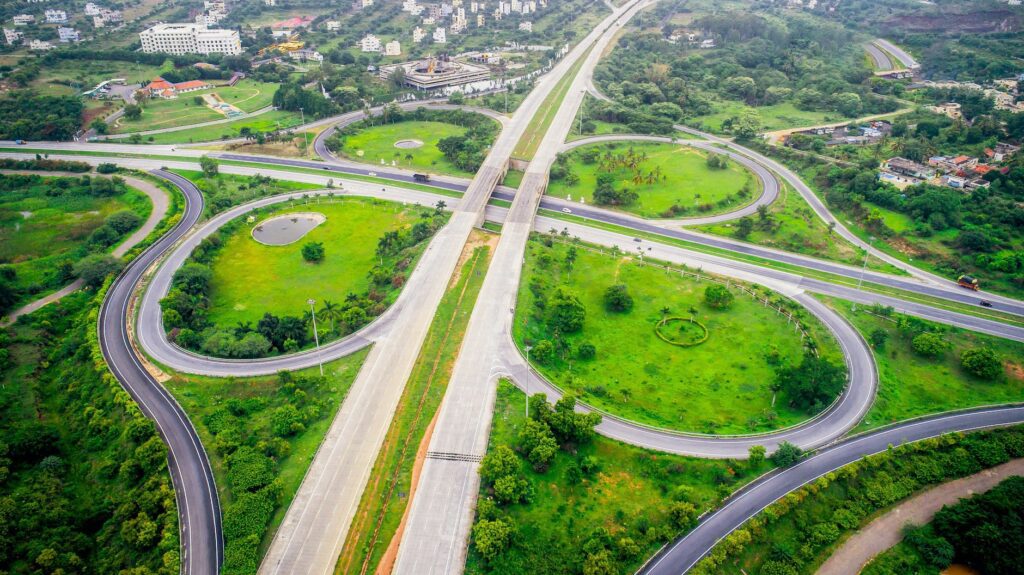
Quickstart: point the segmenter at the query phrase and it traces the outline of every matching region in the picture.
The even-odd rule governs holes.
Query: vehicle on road
[[[993,306],[992,302],[991,302],[987,300],[980,300],[979,304],[983,307],[990,308]]]
[[[568,208],[562,208],[562,212],[567,214],[571,214],[573,212]]]
[[[14,141],[16,145],[25,145],[26,143],[24,140],[18,139]]]
[[[963,287],[977,291],[980,290],[980,287],[978,279],[971,276],[966,275],[962,275],[958,277],[957,282],[959,286]]]
[[[412,176],[414,177],[414,181],[419,182],[429,182],[430,178],[429,174],[417,173],[416,173]]]
[[[372,177],[376,177],[378,173],[370,171],[372,172],[368,172],[368,175]]]
[[[635,242],[642,242],[642,239],[637,237],[634,237],[633,240]]]

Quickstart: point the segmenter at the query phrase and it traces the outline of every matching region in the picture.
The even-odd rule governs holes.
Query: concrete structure
[[[242,52],[238,31],[219,29],[208,29],[196,24],[157,24],[139,34],[143,52],[149,53],[162,52],[173,54],[207,54],[218,53],[236,55]]]
[[[316,50],[305,48],[289,52],[289,57],[292,59],[302,61],[308,61],[321,62],[324,60],[324,56]]]
[[[160,77],[157,77],[151,82],[139,90],[153,98],[157,98],[172,99],[181,94],[207,89],[212,87],[212,85],[202,81],[196,80],[177,83],[171,83]]]
[[[76,29],[69,27],[65,27],[61,26],[63,27],[58,27],[58,33],[60,41],[65,43],[72,42],[80,42],[80,37],[79,33]]]
[[[67,22],[67,13],[63,10],[55,10],[49,9],[44,12],[45,19],[47,23],[53,23],[62,24]]]
[[[525,32],[532,33],[533,29],[532,22],[524,21],[519,24],[518,29]]]
[[[13,45],[23,40],[23,33],[17,30],[7,28],[3,28],[4,37],[7,45]]]
[[[325,27],[327,31],[340,31],[340,22],[338,21],[330,20],[325,22]]]
[[[397,56],[401,55],[401,46],[400,42],[396,40],[389,41],[385,45],[384,54],[387,56]]]
[[[412,35],[414,43],[420,43],[426,36],[426,32],[418,26],[413,29]]]
[[[54,49],[55,47],[51,42],[39,40],[32,40],[29,45],[29,49],[35,51],[46,51]]]
[[[951,102],[933,106],[929,106],[928,109],[933,112],[944,115],[952,119],[958,119],[962,118],[961,105],[958,103]]]
[[[447,42],[445,27],[437,27],[434,32],[432,37],[434,43],[443,44]]]
[[[382,45],[379,39],[372,34],[369,34],[359,41],[361,52],[367,53],[382,52]]]
[[[15,26],[27,26],[35,22],[35,16],[27,14],[13,16],[12,20]]]
[[[84,9],[84,14],[87,16],[96,16],[100,15],[101,8],[97,4],[90,2],[85,4]]]
[[[424,60],[400,63],[381,67],[380,76],[387,79],[396,69],[403,68],[405,75],[405,83],[412,87],[423,90],[428,90],[471,83],[490,78],[490,72],[486,67],[473,64],[429,58]]]

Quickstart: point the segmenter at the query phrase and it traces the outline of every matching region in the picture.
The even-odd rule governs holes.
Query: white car
[[[562,208],[562,212],[567,214],[571,214],[573,212],[568,208]]]
[[[368,176],[375,177],[377,176],[377,173],[375,172],[368,172]]]

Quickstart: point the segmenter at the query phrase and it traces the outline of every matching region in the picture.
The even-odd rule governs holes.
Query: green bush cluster
[[[781,573],[812,574],[835,543],[845,534],[856,530],[870,520],[877,512],[906,498],[924,487],[973,474],[1017,457],[1024,457],[1024,427],[1019,427],[967,434],[952,434],[899,447],[858,461],[826,475],[780,499],[716,547],[693,571],[697,575],[717,573],[720,566],[737,561],[752,575]]]

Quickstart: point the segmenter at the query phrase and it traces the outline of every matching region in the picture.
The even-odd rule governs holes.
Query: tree
[[[715,284],[707,287],[704,294],[705,302],[711,307],[717,309],[726,309],[730,307],[735,298],[731,291],[726,287],[719,284]]]
[[[529,419],[519,435],[520,446],[528,461],[532,464],[535,471],[540,472],[545,472],[558,450],[558,444],[549,426],[545,422]]]
[[[596,356],[596,348],[593,343],[588,342],[584,342],[579,344],[577,348],[577,357],[582,360],[593,360]]]
[[[121,210],[107,217],[104,223],[122,235],[138,227],[142,223],[142,218],[136,213],[130,210]]]
[[[673,526],[680,531],[691,529],[696,521],[698,514],[695,506],[691,503],[684,501],[676,501],[669,506],[668,513]]]
[[[731,128],[733,132],[739,140],[749,140],[754,138],[762,129],[762,124],[761,119],[756,111],[747,109],[743,111],[740,116],[732,118]]]
[[[519,470],[519,461],[515,454],[509,447],[502,445],[487,454],[480,463],[480,475],[484,482],[489,484],[493,484],[502,477],[518,474]]]
[[[925,357],[936,358],[942,355],[947,346],[946,342],[942,338],[939,334],[932,332],[924,332],[914,337],[912,341],[912,349],[918,354]]]
[[[607,288],[604,295],[604,300],[606,308],[610,311],[615,312],[627,312],[631,310],[634,304],[633,299],[629,293],[628,288],[625,284],[616,284]]]
[[[130,121],[135,121],[140,119],[142,114],[142,108],[138,105],[130,104],[125,106],[123,114],[124,118]]]
[[[573,333],[582,329],[586,314],[585,308],[578,297],[563,287],[558,287],[550,297],[547,306],[549,314],[548,322],[551,328],[563,334]]]
[[[74,264],[73,268],[75,275],[84,281],[87,286],[92,287],[100,287],[108,275],[117,271],[121,268],[122,262],[118,259],[111,256],[99,254],[94,254],[85,257]]]
[[[750,217],[745,216],[741,218],[740,217],[735,234],[738,239],[746,239],[750,234],[753,231],[754,223]]]
[[[565,394],[555,405],[553,410],[541,412],[544,419],[560,442],[581,444],[589,441],[594,436],[594,429],[601,421],[601,415],[593,412],[585,413],[579,413],[575,411],[576,400],[573,394]]]
[[[616,566],[610,550],[606,549],[601,549],[593,553],[588,554],[583,564],[583,575],[614,575],[619,572]]]
[[[869,343],[877,350],[882,350],[889,337],[888,331],[882,328],[875,328],[869,335]]]
[[[784,367],[778,370],[775,387],[787,394],[792,406],[813,413],[821,411],[841,392],[846,380],[845,367],[835,365],[825,359],[811,353],[807,353],[798,367]]]
[[[996,378],[1003,372],[1003,366],[1000,357],[989,347],[967,349],[961,354],[961,365],[967,372],[979,378],[991,380]]]
[[[207,265],[191,262],[185,264],[175,272],[172,282],[175,287],[190,295],[199,295],[207,293],[213,276],[212,271]]]
[[[769,458],[772,463],[779,467],[789,467],[797,463],[803,457],[803,451],[798,447],[788,442],[783,441]]]
[[[302,255],[304,260],[311,263],[320,263],[325,258],[325,251],[322,242],[308,242],[301,248]]]
[[[506,550],[510,544],[513,531],[511,524],[502,519],[486,520],[481,519],[473,526],[473,541],[475,549],[487,561],[492,560]]]
[[[535,359],[538,363],[546,364],[554,359],[554,347],[551,341],[547,340],[539,340],[531,351],[531,358]]]
[[[748,458],[748,462],[751,467],[756,467],[765,461],[766,449],[763,445],[752,445],[748,451],[749,456]]]
[[[102,135],[107,133],[109,128],[108,124],[104,120],[100,118],[95,118],[90,124],[90,128],[96,131],[98,134]]]
[[[219,171],[219,165],[217,161],[207,155],[200,156],[200,165],[203,173],[206,178],[212,178],[218,175]]]

